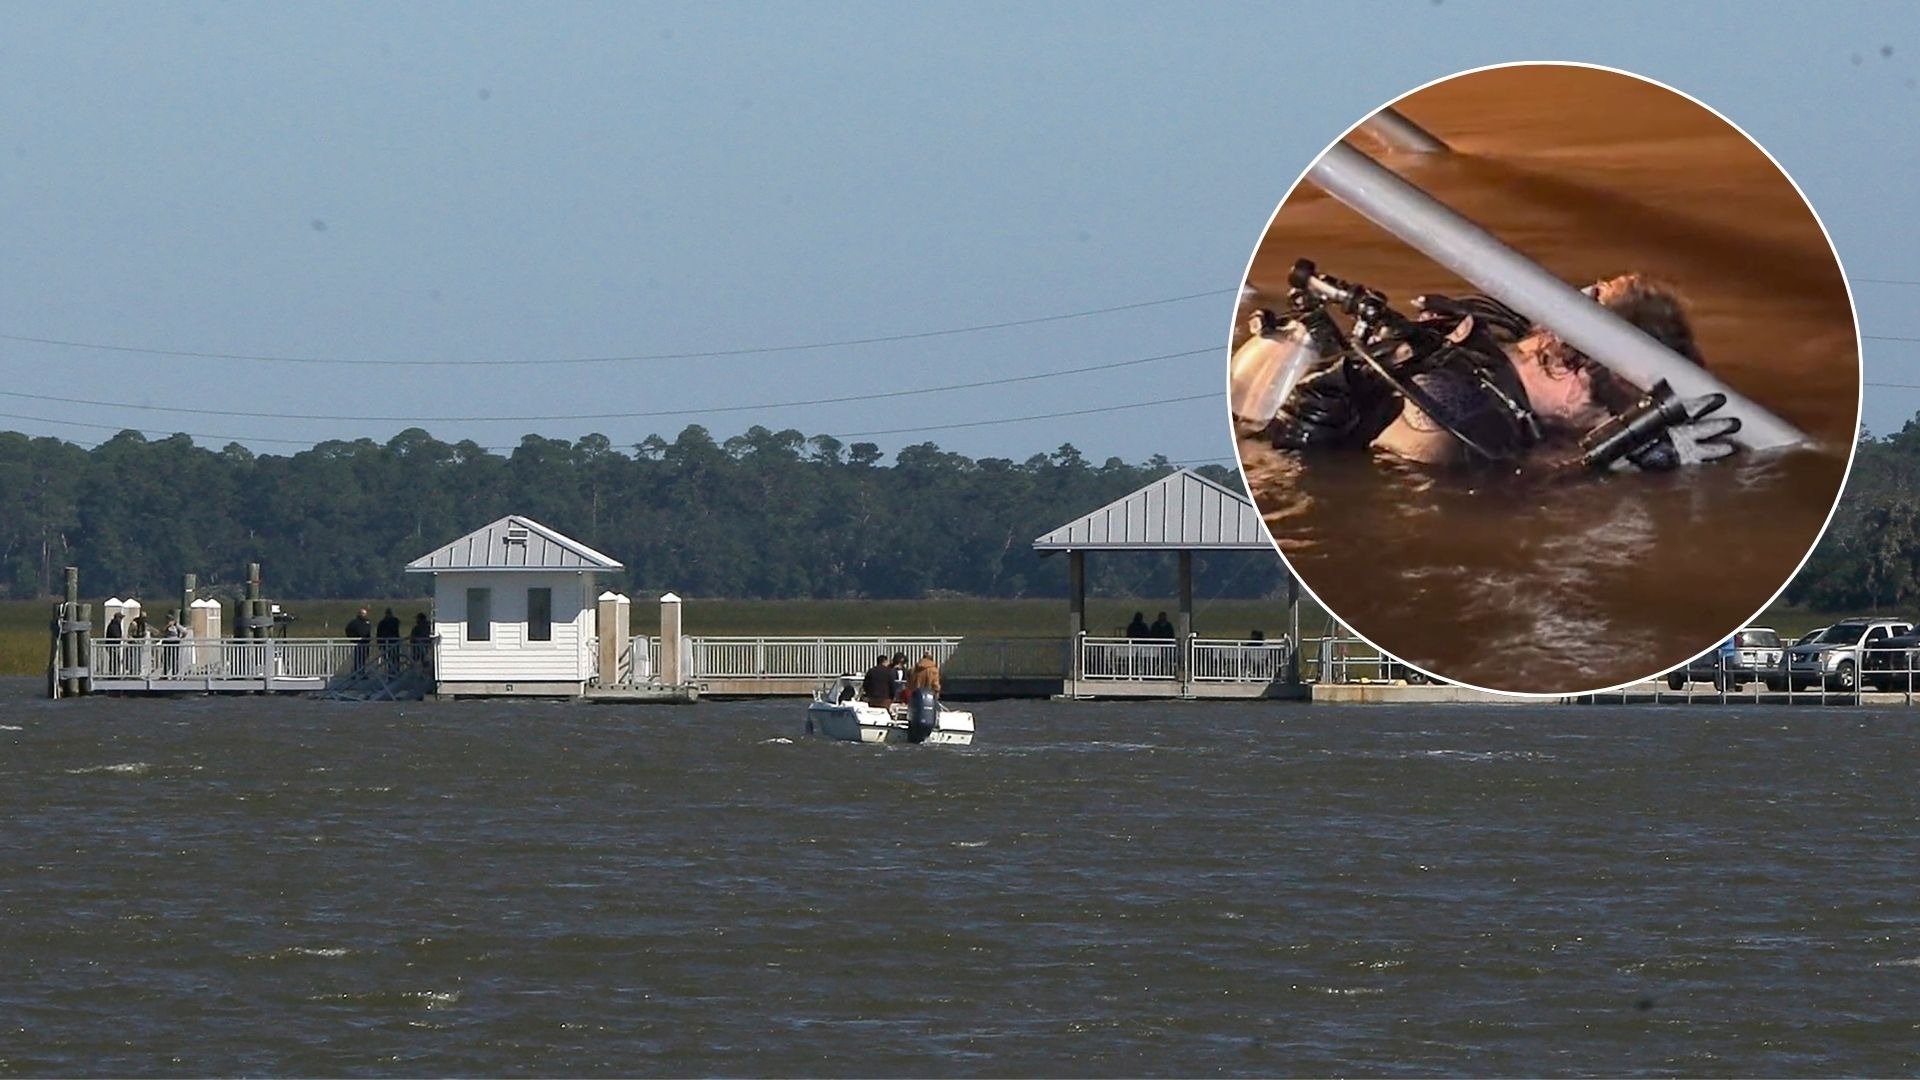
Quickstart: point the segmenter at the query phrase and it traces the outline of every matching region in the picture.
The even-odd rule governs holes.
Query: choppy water
[[[36,701],[16,682],[0,698],[0,957],[0,1072],[12,1074],[904,1074],[1897,1074],[1920,1064],[1920,913],[1913,715],[1877,710],[984,703],[978,747],[862,747],[802,737],[798,703],[709,703],[682,709],[504,703],[386,706],[252,699]]]

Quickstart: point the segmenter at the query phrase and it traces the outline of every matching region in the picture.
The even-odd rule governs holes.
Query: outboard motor
[[[908,738],[911,743],[922,743],[937,726],[938,703],[932,690],[923,688],[913,691],[909,705]]]

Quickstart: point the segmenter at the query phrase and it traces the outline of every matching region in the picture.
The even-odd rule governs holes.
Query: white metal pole
[[[1733,438],[1752,450],[1774,449],[1809,442],[1803,433],[1566,283],[1464,217],[1351,146],[1341,143],[1331,148],[1308,172],[1308,178],[1330,195],[1484,291],[1557,334],[1616,373],[1644,389],[1665,378],[1682,399],[1720,392],[1728,401],[1716,415],[1741,418],[1742,428]]]
[[[1428,154],[1445,153],[1450,150],[1447,144],[1393,108],[1385,107],[1362,123],[1361,127],[1395,150]]]

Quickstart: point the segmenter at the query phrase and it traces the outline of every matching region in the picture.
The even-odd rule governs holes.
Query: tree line
[[[1919,414],[1896,433],[1880,438],[1861,436],[1846,487],[1824,537],[1783,595],[1787,601],[1822,611],[1920,610],[1920,418]]]
[[[926,443],[902,448],[889,464],[877,445],[757,427],[720,442],[701,426],[689,426],[671,441],[655,436],[626,449],[595,433],[575,441],[528,436],[507,455],[468,442],[446,443],[415,427],[387,440],[329,441],[289,455],[257,454],[236,443],[214,451],[180,435],[154,440],[128,430],[90,449],[57,439],[0,432],[0,599],[41,597],[60,590],[64,566],[79,566],[87,595],[172,595],[188,571],[217,592],[237,589],[249,562],[261,562],[269,596],[299,599],[424,595],[429,582],[402,572],[405,563],[510,512],[534,518],[624,562],[628,571],[608,584],[637,596],[672,590],[691,596],[750,599],[1064,596],[1067,560],[1037,556],[1032,539],[1169,473],[1168,460],[1091,462],[1069,444],[1029,459],[971,458]],[[1232,553],[1195,559],[1196,593],[1203,597],[1279,596],[1285,577],[1277,559]],[[1098,595],[1168,596],[1177,589],[1171,555],[1117,555],[1087,560],[1088,588]],[[1214,464],[1195,470],[1238,491],[1237,475]]]

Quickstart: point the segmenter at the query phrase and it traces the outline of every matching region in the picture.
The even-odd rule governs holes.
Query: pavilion
[[[1256,643],[1197,638],[1193,630],[1192,562],[1195,551],[1245,551],[1277,556],[1255,506],[1246,496],[1183,468],[1034,540],[1033,547],[1043,556],[1066,551],[1069,559],[1069,660],[1065,686],[1067,696],[1259,696],[1268,687],[1291,680],[1292,647],[1298,640],[1298,582],[1289,574],[1288,609],[1289,637],[1283,642]],[[1085,558],[1090,551],[1178,552],[1179,611],[1174,642],[1089,637],[1086,624]]]

